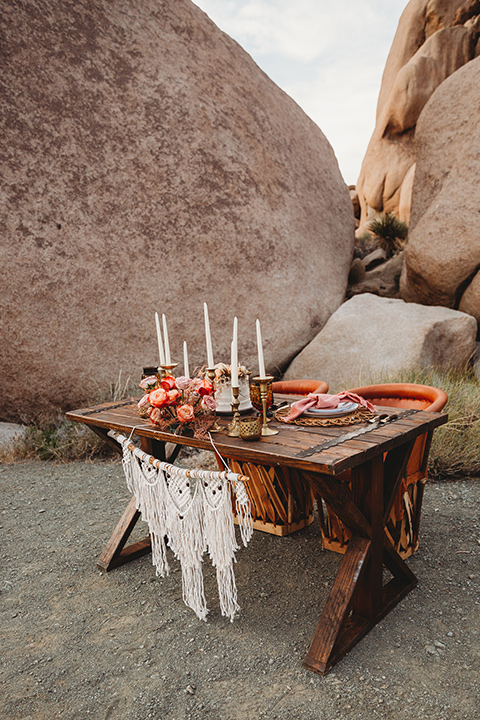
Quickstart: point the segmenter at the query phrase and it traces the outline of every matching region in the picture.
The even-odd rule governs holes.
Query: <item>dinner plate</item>
[[[323,408],[317,409],[311,408],[303,413],[304,415],[314,417],[338,417],[349,414],[354,411],[358,408],[358,403],[350,402],[340,402],[337,408]]]

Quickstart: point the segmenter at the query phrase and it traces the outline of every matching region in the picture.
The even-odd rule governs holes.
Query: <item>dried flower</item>
[[[218,384],[224,384],[230,382],[231,378],[231,366],[224,363],[218,363],[214,366],[215,368],[215,382]],[[244,366],[238,365],[238,374],[239,378],[246,379],[249,374],[249,370]]]

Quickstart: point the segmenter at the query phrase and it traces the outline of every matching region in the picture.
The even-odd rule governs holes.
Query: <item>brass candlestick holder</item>
[[[162,379],[169,375],[172,375],[173,370],[177,367],[178,363],[170,363],[172,364],[168,364],[160,365],[158,369],[160,373]]]
[[[215,368],[206,368],[207,377],[215,389]],[[217,432],[222,431],[223,428],[218,424],[217,419],[217,415],[216,410],[213,411],[214,417],[214,425],[210,428],[210,432]]]
[[[262,404],[262,410],[263,422],[261,434],[263,436],[269,436],[278,434],[278,430],[271,429],[267,425],[267,391],[268,383],[273,380],[273,376],[267,375],[263,378],[258,376],[253,378],[258,384],[260,388],[260,396]]]
[[[233,437],[240,437],[240,425],[239,420],[240,416],[239,407],[240,403],[239,399],[239,387],[231,387],[233,398],[231,404],[233,415],[232,421],[228,426],[228,431],[227,435]]]

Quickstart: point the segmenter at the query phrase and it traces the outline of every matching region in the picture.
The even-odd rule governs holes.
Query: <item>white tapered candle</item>
[[[257,318],[256,322],[257,344],[258,354],[259,370],[259,374],[260,378],[265,378],[266,376],[264,360],[262,341],[261,330],[260,326],[260,322]]]
[[[234,339],[231,344],[231,387],[235,387],[235,388],[239,387],[238,378],[238,360],[237,345]]]
[[[171,365],[171,360],[169,344],[168,333],[166,319],[165,314],[162,314],[163,332],[164,343],[165,353],[165,365]]]
[[[184,376],[188,378],[190,377],[189,370],[187,344],[185,340],[183,344],[184,364]]]
[[[204,309],[205,331],[206,338],[207,360],[208,368],[213,368],[214,364],[212,346],[209,320],[208,307],[206,303],[204,303]]]
[[[159,317],[157,312],[155,312],[156,329],[159,355],[160,365],[165,365],[165,358],[163,345],[160,326]]]
[[[239,387],[238,380],[238,321],[236,316],[233,323],[233,336],[231,352],[231,387]]]

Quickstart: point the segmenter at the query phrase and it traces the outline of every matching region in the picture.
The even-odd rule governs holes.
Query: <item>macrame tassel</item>
[[[202,565],[194,565],[190,566],[182,564],[182,588],[183,600],[186,605],[192,609],[201,620],[205,621],[208,613],[204,591]]]
[[[226,567],[222,568],[218,567],[216,571],[218,588],[219,592],[220,607],[222,615],[228,617],[232,623],[240,607],[237,602],[237,591],[233,567],[233,563],[231,563]]]
[[[141,513],[142,519],[147,522],[152,544],[152,562],[156,569],[156,574],[162,577],[169,574],[169,567],[167,559],[165,542],[166,528],[165,505],[164,501],[165,493],[164,475],[162,470],[151,466],[132,454],[131,463],[132,482],[137,503],[137,508]]]
[[[253,535],[253,521],[251,511],[251,504],[243,481],[239,480],[238,476],[231,474],[229,478],[235,490],[236,513],[243,545],[246,547]]]
[[[221,613],[232,621],[236,613],[240,609],[236,601],[237,593],[233,569],[233,562],[235,558],[235,552],[238,548],[235,533],[232,510],[231,495],[228,481],[211,480],[203,483],[202,490],[204,501],[205,537],[212,563],[216,569]]]
[[[168,544],[181,563],[183,597],[185,604],[193,610],[201,620],[205,620],[208,612],[204,592],[202,565],[202,558],[206,548],[204,534],[202,501],[201,496],[198,492],[198,483],[189,481],[184,477],[172,475],[166,494],[166,516],[168,532]]]

